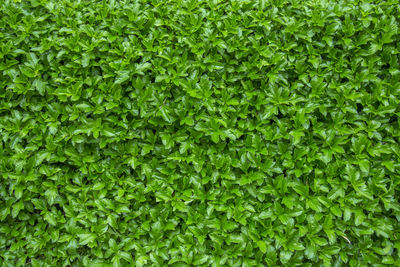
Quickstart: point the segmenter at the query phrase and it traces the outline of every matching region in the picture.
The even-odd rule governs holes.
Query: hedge
[[[1,0],[0,6],[0,266],[352,266],[400,266],[400,144],[400,39],[399,30],[400,6],[398,0],[262,0],[256,1],[184,0]]]

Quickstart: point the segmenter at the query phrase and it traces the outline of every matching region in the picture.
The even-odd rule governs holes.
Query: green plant
[[[274,0],[212,1],[46,0],[2,0],[0,7],[0,266],[370,266],[399,265],[400,228],[399,179],[400,135],[399,6],[397,0],[375,1]]]

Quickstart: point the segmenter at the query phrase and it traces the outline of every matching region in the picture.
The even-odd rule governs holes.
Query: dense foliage
[[[0,8],[0,266],[313,266],[367,266],[400,265],[400,188],[400,134],[399,1],[259,0],[227,1],[33,0],[1,0]]]

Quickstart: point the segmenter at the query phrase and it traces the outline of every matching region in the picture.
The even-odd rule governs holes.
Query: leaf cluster
[[[292,0],[209,0],[132,1],[68,0],[1,0],[0,6],[0,266],[353,266],[400,266],[400,190],[400,75],[399,62],[400,42],[399,27],[400,7],[397,0],[308,1]]]

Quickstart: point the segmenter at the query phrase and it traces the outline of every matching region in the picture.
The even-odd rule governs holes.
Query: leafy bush
[[[0,6],[0,157],[0,265],[5,266],[366,266],[399,265],[400,229],[399,185],[400,181],[400,133],[399,6],[397,0],[378,1],[276,0],[211,1],[49,0],[2,0]]]

